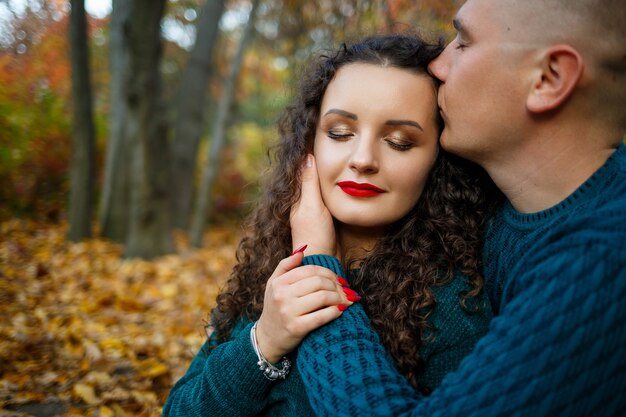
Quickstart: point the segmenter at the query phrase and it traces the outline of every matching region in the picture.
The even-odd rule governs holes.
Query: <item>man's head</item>
[[[441,142],[445,148],[483,164],[493,161],[509,161],[512,155],[529,145],[529,139],[559,129],[559,125],[586,122],[607,125],[618,133],[607,140],[617,141],[626,128],[626,25],[626,4],[621,0],[467,0],[458,13],[454,22],[458,35],[439,58],[429,65],[431,72],[443,82],[439,94],[439,102],[446,125]]]

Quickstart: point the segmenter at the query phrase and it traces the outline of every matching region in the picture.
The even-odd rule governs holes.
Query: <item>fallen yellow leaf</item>
[[[96,395],[94,390],[91,386],[84,384],[78,383],[74,385],[73,390],[74,394],[82,400],[89,405],[97,405],[100,401]]]
[[[99,416],[102,417],[113,417],[114,415],[114,413],[112,409],[106,406],[100,406],[99,409]]]

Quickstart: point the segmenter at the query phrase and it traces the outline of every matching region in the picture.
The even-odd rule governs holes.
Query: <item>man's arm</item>
[[[353,415],[384,416],[471,416],[522,415],[545,416],[563,415],[574,416],[619,416],[626,408],[626,318],[626,255],[623,248],[605,245],[581,246],[575,247],[553,246],[525,264],[534,266],[526,271],[512,271],[511,298],[504,306],[500,315],[493,320],[488,334],[480,340],[471,354],[463,360],[458,370],[448,375],[430,397],[420,397],[397,371],[360,306],[356,303],[338,319],[315,331],[304,340],[298,353],[298,366],[313,408],[318,415],[349,416]]]

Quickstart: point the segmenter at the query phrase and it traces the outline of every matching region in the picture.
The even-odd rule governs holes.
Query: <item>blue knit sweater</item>
[[[457,371],[449,374],[430,397],[419,397],[395,370],[359,305],[351,307],[337,320],[313,332],[301,344],[297,364],[315,412],[323,416],[589,416],[626,416],[626,149],[622,144],[603,166],[569,197],[556,206],[536,214],[521,214],[506,203],[489,227],[484,254],[489,295],[497,313],[488,332],[462,362]]]
[[[297,368],[294,366],[286,379],[272,382],[266,379],[258,368],[257,359],[250,341],[250,330],[253,324],[248,321],[241,321],[234,329],[228,342],[216,344],[212,350],[208,350],[210,338],[193,360],[187,372],[173,387],[163,410],[163,416],[235,416],[239,417],[260,415],[305,417],[314,415]],[[456,368],[464,356],[470,352],[478,339],[486,333],[492,316],[486,295],[481,296],[475,301],[483,305],[481,313],[469,314],[459,306],[460,294],[470,289],[465,277],[459,274],[448,285],[432,288],[437,303],[429,319],[433,327],[437,330],[435,339],[420,348],[420,354],[425,362],[424,372],[419,376],[422,386],[432,388],[437,387],[445,375]],[[303,264],[313,264],[327,267],[344,277],[342,266],[337,259],[329,256],[309,256],[304,258]],[[291,355],[292,362],[297,360],[297,351]],[[353,366],[360,366],[357,361]]]

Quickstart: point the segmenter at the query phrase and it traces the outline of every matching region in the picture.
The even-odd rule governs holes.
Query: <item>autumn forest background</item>
[[[300,69],[312,58],[347,40],[366,34],[416,30],[430,39],[449,36],[455,0],[168,0],[18,0],[0,0],[0,416],[36,416],[75,415],[102,416],[159,415],[172,384],[181,377],[206,336],[204,325],[219,288],[232,268],[242,221],[259,195],[259,176],[268,166],[267,149],[276,141],[275,121],[288,101]]]

